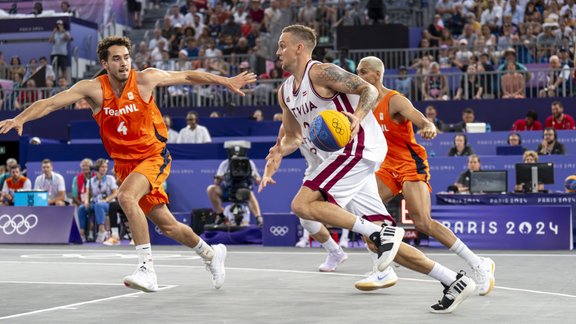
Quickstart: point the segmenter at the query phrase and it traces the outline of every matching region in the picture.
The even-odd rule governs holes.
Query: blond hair
[[[376,72],[380,72],[380,81],[383,82],[383,80],[385,69],[384,64],[380,58],[373,56],[369,56],[362,58],[359,62],[359,64],[363,62],[367,65],[368,65],[369,69]]]
[[[532,157],[536,163],[537,161],[538,163],[539,157],[537,153],[537,152],[530,150],[523,152],[523,159],[521,160],[525,161],[527,158],[528,157]]]
[[[297,40],[303,41],[310,50],[314,49],[317,43],[316,32],[312,28],[302,25],[295,24],[297,25],[290,25],[286,27],[282,30],[282,33],[289,33],[296,37]]]

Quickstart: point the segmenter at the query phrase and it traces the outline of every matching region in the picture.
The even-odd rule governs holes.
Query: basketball
[[[323,110],[314,119],[310,128],[310,138],[316,147],[323,151],[332,152],[337,151],[346,145],[350,141],[351,127],[349,120],[343,113],[333,110]]]
[[[576,192],[576,175],[569,175],[565,180],[565,188],[567,192]]]

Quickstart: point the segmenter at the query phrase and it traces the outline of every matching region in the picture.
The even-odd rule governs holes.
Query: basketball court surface
[[[161,291],[149,294],[125,288],[121,279],[135,270],[136,258],[133,247],[123,246],[110,248],[94,245],[75,246],[1,245],[0,250],[0,322],[15,323],[295,323],[576,323],[576,256],[574,252],[478,251],[481,256],[491,256],[496,263],[497,286],[490,295],[483,297],[476,295],[469,298],[453,314],[431,314],[428,307],[442,297],[442,285],[426,277],[403,268],[395,268],[400,279],[396,286],[371,292],[360,292],[353,285],[371,268],[370,259],[363,249],[348,249],[349,259],[334,273],[319,273],[316,268],[326,258],[322,249],[272,248],[257,246],[228,246],[226,283],[221,290],[215,290],[199,258],[189,249],[177,246],[153,246],[155,266]],[[423,249],[430,257],[455,270],[463,269],[470,273],[468,266],[456,256],[443,249]]]

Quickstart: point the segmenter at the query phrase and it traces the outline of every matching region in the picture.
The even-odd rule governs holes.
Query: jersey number
[[[122,135],[127,135],[127,128],[124,121],[123,121],[118,125],[117,132],[124,134]]]

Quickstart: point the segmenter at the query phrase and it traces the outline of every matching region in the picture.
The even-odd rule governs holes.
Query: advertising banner
[[[438,205],[432,207],[432,217],[453,231],[455,235],[472,249],[538,250],[571,250],[573,246],[571,206],[504,206],[500,205],[490,206],[442,206]],[[442,247],[439,242],[430,238],[430,247]]]
[[[50,206],[48,207],[0,207],[0,243],[43,243],[54,244],[81,243],[81,240],[74,216],[74,207],[70,206],[60,207]]]

